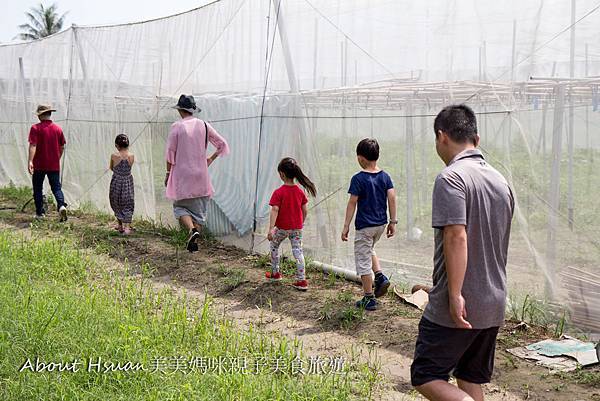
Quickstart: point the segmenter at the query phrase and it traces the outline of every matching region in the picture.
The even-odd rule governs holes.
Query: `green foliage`
[[[565,308],[552,304],[542,299],[538,299],[527,294],[522,298],[510,294],[507,306],[507,315],[508,319],[541,327],[554,333],[554,337],[560,338],[567,328],[567,312]]]
[[[249,280],[246,279],[246,271],[239,269],[231,269],[222,264],[221,264],[216,267],[218,272],[222,277],[222,281],[225,286],[225,291],[231,291]]]
[[[373,385],[373,374],[358,366],[336,375],[293,375],[289,373],[272,373],[269,366],[259,369],[258,374],[190,371],[186,374],[173,371],[173,365],[189,370],[189,360],[195,357],[210,358],[246,358],[250,361],[262,360],[291,362],[299,355],[306,361],[298,342],[290,343],[285,337],[267,335],[252,328],[242,332],[230,322],[214,315],[211,309],[211,299],[198,300],[178,295],[173,289],[153,290],[149,281],[111,273],[90,254],[79,251],[67,240],[31,240],[0,231],[0,398],[15,401],[36,399],[53,400],[69,399],[88,400],[179,400],[202,399],[229,400],[329,400],[368,399]],[[45,362],[72,362],[79,359],[82,367],[76,372],[17,372],[30,357],[34,364],[36,356]],[[99,358],[106,362],[141,363],[147,370],[102,372],[87,370],[89,360],[95,362]],[[247,368],[251,373],[255,367],[251,364]]]
[[[57,12],[57,5],[53,4],[47,7],[46,7],[41,3],[36,7],[31,8],[29,12],[24,12],[28,22],[24,24],[19,25],[19,27],[23,32],[18,35],[18,38],[24,40],[36,40],[59,32],[62,28],[67,13],[60,15]]]
[[[362,322],[365,318],[365,313],[364,309],[356,308],[353,297],[354,297],[352,291],[347,290],[339,292],[335,297],[327,297],[319,312],[319,320],[328,325],[341,328],[347,330],[354,328]]]
[[[27,201],[32,200],[32,189],[27,187],[17,187],[10,183],[9,185],[4,187],[0,188],[0,197],[8,201],[12,204],[14,204],[17,208],[21,208]]]

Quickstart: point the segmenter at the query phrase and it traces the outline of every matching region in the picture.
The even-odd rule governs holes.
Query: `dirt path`
[[[111,229],[109,221],[98,216],[80,214],[71,218],[67,224],[57,224],[50,219],[35,226],[31,231],[71,236],[81,247],[93,248],[111,258],[114,264],[126,264],[132,274],[151,273],[156,287],[168,286],[196,297],[211,296],[216,310],[243,329],[251,325],[267,332],[276,332],[301,341],[306,354],[323,356],[342,355],[348,360],[370,361],[384,376],[382,387],[377,392],[376,400],[416,400],[421,399],[410,387],[410,366],[420,312],[402,304],[392,295],[382,299],[382,308],[375,312],[359,313],[352,304],[361,295],[358,285],[308,269],[309,291],[302,293],[291,287],[291,277],[281,283],[270,283],[264,281],[264,259],[214,241],[203,241],[200,252],[192,254],[183,251],[166,235],[155,228],[139,223],[137,233],[129,237],[122,237]],[[503,349],[546,337],[540,329],[524,333],[513,331],[515,324],[508,321],[499,338],[496,357],[496,367],[492,384],[486,386],[486,400],[554,400],[559,401],[600,400],[600,390],[549,374],[546,370],[513,358]],[[0,221],[13,227],[30,230],[30,215],[12,212],[0,214]]]

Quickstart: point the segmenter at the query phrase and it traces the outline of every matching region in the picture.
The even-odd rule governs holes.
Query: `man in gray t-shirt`
[[[489,382],[493,369],[496,337],[499,327],[503,324],[506,298],[506,266],[511,223],[514,207],[514,198],[506,179],[486,162],[481,152],[476,148],[479,142],[475,114],[465,105],[445,107],[435,119],[436,151],[447,167],[436,177],[433,193],[432,224],[435,230],[435,243],[433,285],[429,294],[429,301],[419,326],[419,331],[411,373],[412,384],[429,399],[444,400],[462,399],[484,400],[480,384]],[[457,378],[458,388],[447,383],[451,373]]]

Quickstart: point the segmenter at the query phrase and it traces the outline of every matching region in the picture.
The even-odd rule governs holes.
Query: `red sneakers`
[[[301,291],[306,291],[308,288],[308,284],[307,280],[298,280],[292,284],[293,287]]]
[[[282,279],[282,274],[279,272],[273,273],[269,271],[268,270],[265,274],[265,276],[268,280],[273,281],[281,281]]]
[[[279,272],[273,273],[270,271],[266,271],[265,274],[266,279],[273,282],[278,282],[282,280],[283,278],[282,274]],[[297,280],[291,285],[295,288],[301,291],[306,291],[308,288],[308,284],[307,280]]]

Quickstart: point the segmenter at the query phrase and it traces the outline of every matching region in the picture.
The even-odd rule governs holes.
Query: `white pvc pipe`
[[[315,261],[311,264],[319,268],[323,271],[330,274],[334,274],[345,277],[348,280],[356,282],[361,283],[360,277],[353,271],[329,264],[324,263]]]

